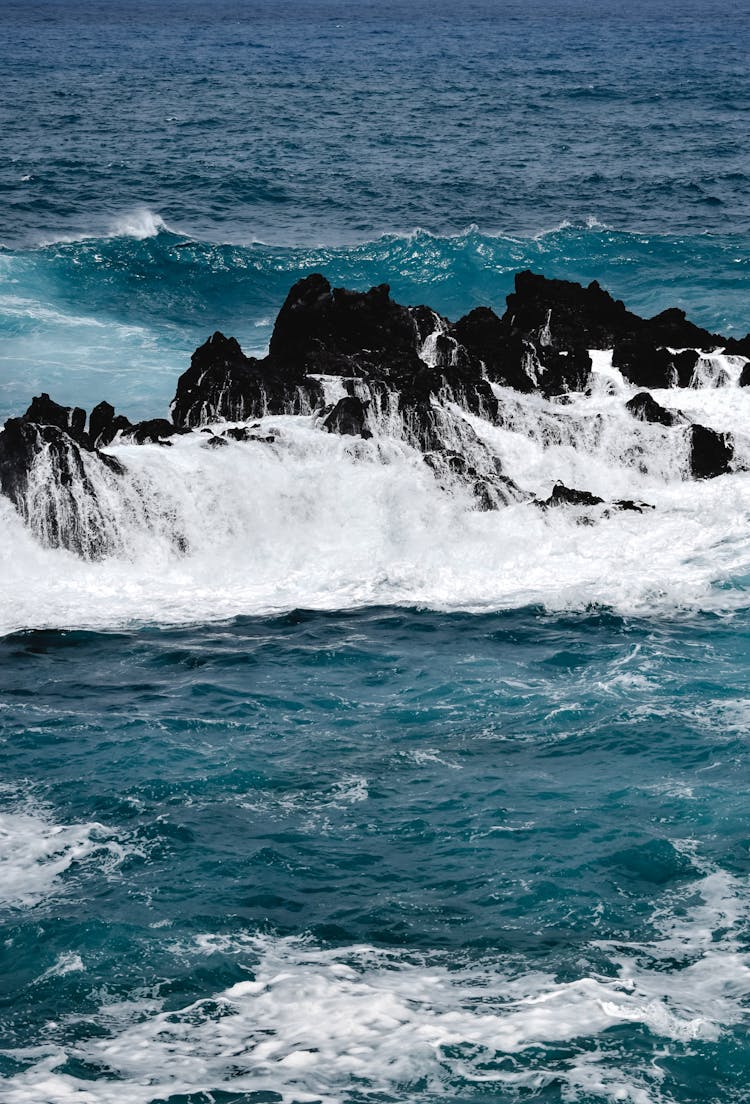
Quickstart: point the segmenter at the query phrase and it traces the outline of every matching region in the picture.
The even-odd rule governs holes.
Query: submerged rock
[[[200,446],[205,449],[214,449],[228,447],[229,442],[223,437],[212,435]]]
[[[682,424],[686,421],[683,415],[670,411],[657,402],[649,392],[641,391],[624,404],[626,408],[636,419],[646,422],[659,424],[670,427]]]
[[[328,431],[346,435],[358,435],[366,439],[372,437],[372,432],[367,426],[367,407],[370,403],[364,403],[358,398],[354,396],[348,396],[339,400],[324,420],[323,424]]]
[[[606,500],[585,490],[570,488],[560,482],[556,483],[550,496],[544,500],[539,500],[537,504],[543,508],[554,508],[566,506],[585,507],[608,505],[610,509],[614,509],[641,513],[647,509],[655,509],[650,504],[627,499],[619,499],[606,503]]]
[[[539,501],[539,505],[546,508],[568,505],[577,506],[593,506],[602,504],[606,500],[587,491],[570,488],[559,482],[554,487],[547,499]]]
[[[698,424],[692,424],[689,429],[690,455],[690,474],[697,479],[713,478],[731,471],[731,467],[734,456],[734,447],[730,434],[723,434]]]
[[[172,422],[162,418],[157,418],[139,422],[123,431],[123,436],[137,444],[155,443],[164,444],[164,439],[186,431],[175,426]]]

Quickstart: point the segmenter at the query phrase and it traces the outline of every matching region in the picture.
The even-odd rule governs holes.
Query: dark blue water
[[[404,458],[362,482],[294,432],[295,489],[270,467],[250,525],[234,533],[224,499],[244,518],[247,469],[226,470],[224,497],[195,483],[204,467],[153,460],[164,487],[188,471],[183,507],[204,557],[197,567],[140,551],[130,563],[83,567],[67,554],[36,548],[7,508],[0,511],[1,624],[49,628],[0,637],[0,1101],[4,1104],[470,1104],[715,1104],[749,1099],[747,1012],[750,995],[748,584],[750,573],[747,474],[696,490],[667,488],[654,519],[627,518],[608,529],[455,516],[425,502]],[[260,353],[291,282],[312,270],[357,289],[387,280],[401,302],[427,302],[453,318],[481,302],[500,308],[519,268],[603,284],[644,315],[677,304],[708,328],[743,334],[750,328],[748,3],[374,3],[4,1],[0,19],[0,416],[20,412],[39,390],[88,407],[106,396],[132,417],[163,414],[193,348],[219,327]],[[382,593],[438,607],[516,605],[502,613],[366,607]],[[744,418],[741,397],[703,396],[706,416]],[[366,605],[365,609],[265,616],[268,605]],[[218,502],[215,561],[211,551],[208,497]]]
[[[594,216],[618,228],[684,233],[750,229],[746,148],[748,3],[590,3],[556,0],[530,5],[514,0],[371,2],[222,0],[217,3],[84,0],[5,1],[1,12],[3,34],[0,178],[6,204],[2,238],[11,243],[99,228],[131,206],[145,204],[190,233],[213,240],[333,243],[424,227],[436,233],[456,232],[475,222],[484,230],[534,234],[563,220]]]
[[[284,1100],[517,1100],[743,1100],[748,1068],[744,1027],[748,905],[746,618],[651,624],[604,615],[555,618],[530,608],[506,615],[454,616],[381,610],[344,616],[296,613],[280,619],[139,634],[35,633],[3,641],[4,796],[16,810],[2,822],[18,850],[43,842],[48,851],[6,879],[3,1018],[7,1101],[33,1100],[35,1079],[49,1085],[44,1100],[70,1100],[87,1085],[96,1100],[272,1100],[255,1094],[273,1086]],[[71,826],[72,839],[55,837],[55,823]]]

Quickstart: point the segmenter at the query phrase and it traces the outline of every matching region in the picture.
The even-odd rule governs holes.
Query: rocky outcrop
[[[693,478],[700,479],[713,478],[731,471],[734,454],[733,443],[730,434],[723,434],[698,424],[693,424],[689,430],[690,456],[690,471]]]
[[[647,389],[702,385],[699,352],[723,347],[732,355],[750,357],[750,338],[726,339],[695,326],[676,307],[644,320],[593,282],[585,286],[527,272],[518,273],[504,313],[479,305],[454,323],[426,306],[408,307],[393,301],[387,283],[362,292],[333,287],[321,274],[309,275],[292,286],[276,320],[267,357],[246,357],[236,339],[217,332],[197,349],[177,385],[169,419],[158,417],[133,424],[104,400],[94,407],[87,421],[83,408],[60,406],[45,393],[35,398],[23,416],[9,420],[0,436],[0,488],[44,542],[93,557],[110,548],[106,512],[107,483],[123,476],[123,466],[102,450],[113,443],[170,445],[175,435],[203,427],[205,449],[223,450],[231,443],[273,443],[276,435],[249,421],[268,415],[304,415],[322,431],[361,439],[395,436],[421,452],[438,483],[447,490],[468,489],[481,510],[529,498],[504,472],[498,455],[474,432],[472,414],[508,430],[522,400],[506,389],[554,400],[530,406],[550,429],[549,443],[563,443],[557,407],[590,387],[592,368],[589,349],[613,348],[613,364],[641,391],[625,404],[632,417],[688,437],[689,476],[701,480],[730,472],[736,463],[733,439],[663,407]],[[643,509],[645,504],[619,500],[609,503],[590,492],[557,485],[540,506]],[[245,423],[213,431],[208,427],[222,421]],[[750,385],[750,363],[742,371],[740,384]]]
[[[31,421],[28,414],[50,417],[56,404],[43,407],[37,402],[32,404],[25,417],[8,419],[0,436],[0,490],[10,499],[29,527],[44,545],[68,549],[87,559],[99,558],[111,549],[106,521],[87,467],[87,459],[114,476],[122,475],[124,470],[119,461],[87,447],[83,440],[76,440],[67,430],[51,422],[44,423]],[[69,427],[83,438],[79,416]]]
[[[355,396],[348,396],[339,400],[328,415],[324,418],[323,424],[328,431],[346,435],[356,435],[367,439],[372,437],[372,433],[367,424],[367,407],[370,403],[365,403]]]
[[[612,509],[642,513],[645,510],[654,508],[651,504],[625,499],[618,499],[607,503],[605,499],[586,491],[568,487],[559,481],[554,486],[550,495],[544,500],[538,500],[537,504],[545,509],[567,506],[580,507],[593,507],[601,505],[607,505]]]
[[[162,418],[156,418],[139,422],[124,429],[122,434],[124,439],[139,444],[155,443],[160,444],[167,443],[165,439],[186,431],[177,427],[169,420]]]
[[[675,353],[666,348],[656,346],[641,336],[626,338],[613,347],[613,366],[619,368],[625,378],[636,386],[660,389],[665,388],[690,386],[699,356],[696,350],[688,348]]]
[[[171,408],[173,423],[180,428],[189,428],[220,420],[244,420],[261,417],[268,413],[288,413],[307,414],[322,402],[323,392],[319,382],[308,378],[303,368],[268,357],[261,360],[245,356],[236,340],[217,332],[193,354],[190,367],[180,378]]]
[[[669,427],[683,424],[688,420],[682,415],[668,410],[656,401],[648,391],[641,391],[624,404],[626,408],[632,416],[641,421],[659,424]]]

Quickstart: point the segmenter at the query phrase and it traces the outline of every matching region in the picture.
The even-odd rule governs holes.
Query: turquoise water
[[[38,544],[5,499],[0,514],[0,1102],[26,1104],[743,1104],[750,1096],[747,1029],[750,992],[749,769],[750,391],[706,386],[657,396],[736,440],[738,471],[700,485],[685,480],[681,453],[623,411],[629,391],[599,362],[593,392],[555,409],[534,397],[501,396],[509,424],[472,423],[524,491],[546,497],[554,481],[657,507],[588,524],[522,503],[487,515],[438,488],[419,456],[397,439],[348,442],[301,418],[273,418],[274,449],[118,446],[152,520],[124,497],[110,505],[121,554],[94,565]],[[0,21],[0,418],[21,412],[39,391],[88,408],[105,397],[133,419],[164,414],[193,349],[218,327],[260,355],[291,283],[313,270],[354,289],[387,281],[401,303],[427,303],[453,319],[480,303],[502,310],[518,269],[602,284],[644,316],[678,304],[700,325],[735,335],[750,329],[750,216],[746,151],[748,3],[543,3],[257,2],[6,0]]]
[[[165,413],[180,373],[187,367],[192,350],[217,328],[237,336],[248,353],[264,354],[275,318],[293,281],[320,270],[335,284],[364,290],[381,282],[390,282],[393,298],[408,304],[427,303],[454,320],[478,304],[493,305],[501,314],[516,271],[530,267],[547,275],[587,282],[596,278],[632,309],[647,316],[678,304],[699,324],[723,333],[742,335],[749,329],[750,263],[746,234],[674,235],[614,230],[599,226],[565,226],[529,237],[490,236],[472,227],[452,237],[437,237],[423,231],[403,236],[385,236],[355,246],[302,247],[217,245],[159,228],[149,213],[139,212],[112,237],[0,251],[0,414],[8,416],[27,404],[29,395],[46,388],[62,402],[94,405],[104,396],[134,418]]]
[[[657,623],[602,614],[553,617],[533,608],[502,615],[474,616],[376,610],[346,615],[297,613],[274,619],[132,634],[37,633],[7,637],[3,643],[4,798],[13,811],[2,822],[17,850],[3,881],[4,1069],[7,1101],[38,1099],[32,1086],[43,1083],[46,1100],[68,1100],[95,1081],[95,1100],[493,1100],[744,1100],[748,1072],[744,1012],[750,974],[746,960],[748,907],[747,618],[702,617]]]

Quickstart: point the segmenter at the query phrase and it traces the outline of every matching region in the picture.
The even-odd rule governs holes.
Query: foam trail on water
[[[126,853],[108,828],[98,823],[56,824],[39,810],[25,809],[18,811],[0,811],[0,906],[18,908],[35,905],[62,889],[61,877],[72,866],[97,856],[104,869],[113,869]]]
[[[123,1023],[116,1008],[102,1007],[97,1016],[107,1034],[77,1044],[68,1051],[55,1045],[13,1055],[31,1065],[7,1081],[3,1099],[10,1104],[28,1104],[35,1086],[43,1085],[47,1104],[84,1100],[91,1104],[141,1104],[190,1093],[271,1093],[286,1104],[305,1101],[335,1104],[370,1098],[394,1101],[416,1088],[429,1099],[449,1095],[451,1089],[495,1091],[559,1086],[566,1101],[586,1093],[596,1099],[644,1104],[661,1100],[659,1055],[668,1041],[671,1054],[699,1041],[711,1043],[740,1022],[750,989],[750,966],[744,941],[748,925],[747,884],[723,871],[708,868],[701,877],[668,897],[651,919],[656,933],[650,943],[597,944],[608,956],[611,974],[584,969],[573,981],[529,970],[515,957],[447,962],[442,956],[362,945],[328,949],[310,939],[244,935],[198,936],[192,944],[172,948],[179,957],[236,956],[250,977],[179,1010],[168,1011],[152,1000],[133,1007]],[[621,1067],[617,1033],[609,1029],[646,1029],[653,1041],[655,1061],[638,1073]],[[69,1056],[108,1073],[107,1079],[91,1082],[61,1069]]]

